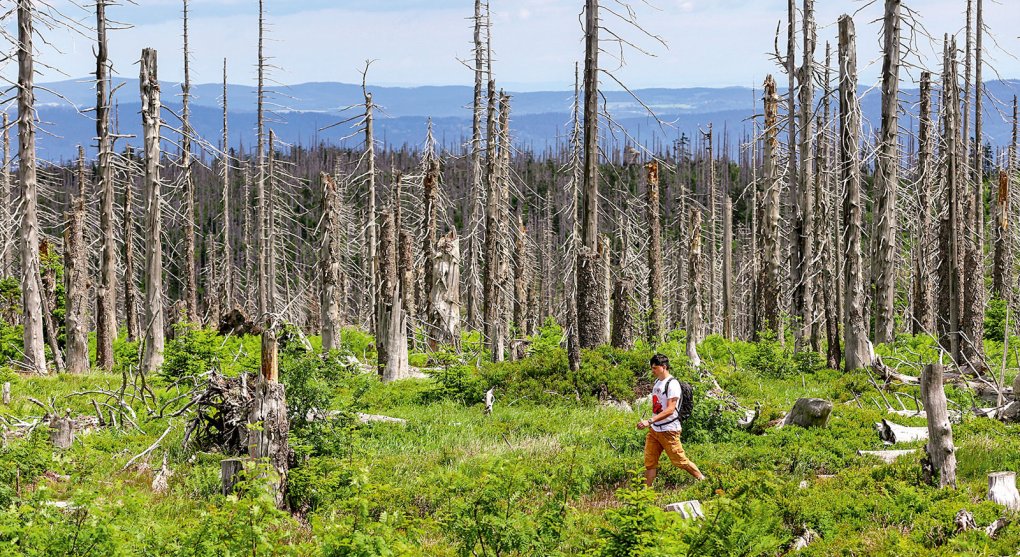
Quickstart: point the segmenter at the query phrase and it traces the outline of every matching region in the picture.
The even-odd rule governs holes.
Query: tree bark
[[[612,296],[613,306],[611,345],[615,348],[626,350],[632,349],[634,344],[633,331],[633,307],[632,300],[634,293],[634,280],[625,274],[623,278],[617,280],[614,287]]]
[[[407,338],[407,320],[403,305],[397,267],[397,252],[394,216],[391,211],[385,211],[381,216],[381,228],[377,256],[379,260],[377,264],[379,284],[378,312],[379,318],[377,322],[376,335],[379,374],[384,382],[402,379],[408,376],[409,372]]]
[[[117,291],[117,253],[114,214],[115,185],[113,175],[113,159],[112,144],[109,130],[111,101],[110,80],[110,64],[108,58],[107,35],[105,10],[108,0],[97,0],[96,7],[97,24],[96,73],[96,128],[98,143],[98,188],[100,192],[100,225],[102,237],[102,251],[100,263],[100,282],[97,294],[96,324],[97,328],[97,365],[107,371],[112,370],[114,364],[113,343],[118,333],[116,309]]]
[[[329,174],[322,172],[321,177],[323,188],[323,234],[320,252],[321,300],[320,304],[322,348],[326,352],[340,347],[341,302],[340,280],[342,259],[342,237],[339,193],[335,182]]]
[[[659,188],[659,166],[657,161],[652,161],[646,165],[646,188],[647,225],[649,229],[648,256],[649,276],[648,274],[649,308],[648,341],[653,347],[662,342],[665,327],[663,311],[665,296],[663,289],[663,269],[660,197]],[[620,281],[614,291],[618,291]],[[615,300],[614,305],[619,304],[619,300]],[[614,309],[614,315],[618,315],[618,311]]]
[[[897,249],[896,228],[896,215],[899,156],[898,133],[898,108],[901,19],[901,0],[885,0],[884,35],[884,51],[882,77],[882,117],[878,158],[875,180],[876,200],[876,243],[877,251],[874,255],[876,281],[875,304],[875,342],[888,343],[895,339],[894,323]]]
[[[144,187],[146,199],[146,231],[145,306],[144,349],[141,367],[144,373],[156,372],[162,365],[165,337],[164,333],[162,237],[162,203],[160,170],[160,87],[157,75],[157,55],[155,49],[142,50],[140,81],[142,108],[142,123],[144,138],[144,156],[145,164]]]
[[[921,375],[920,388],[922,401],[927,416],[928,438],[926,451],[934,469],[938,475],[939,488],[949,486],[956,487],[956,456],[943,381],[943,366],[939,364],[926,365]]]
[[[86,189],[84,148],[79,147],[79,153],[77,175],[77,191],[71,200],[71,207],[65,217],[67,223],[64,234],[64,264],[66,357],[67,371],[72,374],[79,374],[87,372],[89,368],[87,311],[88,283],[88,263],[85,250],[84,227],[85,210],[84,205],[84,194]]]
[[[18,0],[17,11],[19,47],[17,51],[18,65],[18,136],[19,150],[18,181],[21,193],[20,206],[20,234],[22,302],[24,331],[23,336],[24,363],[27,370],[38,373],[46,373],[42,304],[40,289],[39,226],[37,210],[38,184],[36,170],[36,133],[34,119],[34,94],[33,25],[34,9],[32,0]]]
[[[933,307],[934,303],[931,284],[932,271],[931,267],[932,223],[932,182],[933,160],[931,107],[931,76],[929,72],[922,72],[921,77],[918,167],[917,173],[918,203],[920,210],[920,220],[917,225],[916,246],[912,249],[914,260],[912,333],[916,335],[924,333],[935,334]]]
[[[256,382],[254,402],[248,417],[248,423],[260,427],[249,427],[246,443],[250,457],[267,462],[270,468],[267,480],[274,493],[277,507],[281,509],[286,508],[286,499],[287,481],[290,452],[288,441],[289,423],[286,404],[284,385],[260,377]]]
[[[864,299],[863,264],[861,251],[862,219],[860,151],[861,109],[856,90],[858,81],[857,76],[856,39],[853,20],[850,16],[844,15],[839,18],[840,98],[841,140],[840,149],[841,178],[845,188],[843,204],[843,230],[846,259],[844,267],[845,292],[844,296],[845,310],[844,334],[845,370],[849,372],[872,364],[867,336],[867,327],[864,321]]]

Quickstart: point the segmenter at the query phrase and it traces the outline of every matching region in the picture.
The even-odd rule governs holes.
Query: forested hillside
[[[274,127],[285,115],[272,91],[271,0],[260,0],[255,94],[238,98],[225,59],[217,106],[194,102],[189,65],[190,51],[188,0],[182,1],[182,52],[141,51],[137,79],[112,76],[109,49],[121,24],[107,18],[108,0],[62,9],[40,0],[17,0],[2,16],[9,55],[1,63],[18,75],[4,102],[0,210],[0,555],[848,555],[1009,555],[1020,545],[1015,473],[1020,464],[1020,393],[1017,314],[1017,101],[1006,81],[986,89],[997,29],[980,0],[961,0],[961,29],[925,29],[922,2],[872,2],[882,39],[881,80],[873,92],[860,82],[857,41],[863,13],[816,22],[814,0],[790,1],[772,53],[777,63],[739,131],[710,121],[689,135],[659,111],[670,99],[631,93],[615,74],[616,48],[639,55],[662,39],[640,27],[647,6],[578,1],[583,29],[570,112],[540,150],[516,132],[517,99],[500,88],[489,2],[466,5],[474,56],[465,63],[475,85],[461,119],[463,144],[422,121],[419,141],[395,145],[380,134],[381,107],[367,61],[353,107],[318,125],[313,143],[279,138]],[[652,488],[642,482],[645,428],[663,409],[651,389],[662,353],[693,407],[679,433],[704,482],[664,463]],[[34,84],[52,33],[77,33],[95,42],[94,105]],[[91,128],[73,163],[41,162],[39,98],[75,107]],[[184,56],[184,79],[178,92],[158,77],[161,56]],[[635,111],[659,133],[633,135],[617,115]],[[921,42],[943,54],[930,68],[915,54]],[[252,125],[254,141],[237,141],[237,128]],[[990,134],[992,114],[1012,132]],[[876,104],[874,119],[865,118],[864,98]]]

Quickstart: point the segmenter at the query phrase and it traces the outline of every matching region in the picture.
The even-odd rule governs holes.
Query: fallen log
[[[884,419],[882,421],[875,424],[875,428],[878,433],[881,440],[890,444],[906,443],[928,439],[928,427],[909,427],[896,424]]]
[[[693,500],[676,503],[667,504],[664,511],[679,513],[683,519],[687,520],[692,519],[704,519],[705,517],[700,502],[697,500]]]
[[[357,415],[360,422],[366,424],[373,422],[378,422],[402,424],[406,424],[407,420],[399,418],[395,418],[387,416],[359,413]]]
[[[782,426],[792,425],[796,425],[804,428],[817,427],[825,428],[833,407],[833,404],[827,400],[814,398],[800,398],[796,402],[790,412],[783,421]]]
[[[887,464],[891,464],[898,458],[902,456],[918,452],[917,448],[907,450],[888,450],[876,451],[858,450],[857,453],[860,456],[865,456],[867,455],[874,456],[882,460]]]
[[[994,521],[987,527],[985,529],[986,534],[992,539],[996,538],[999,532],[1008,525],[1010,524],[1010,521],[1005,518],[1001,517]]]

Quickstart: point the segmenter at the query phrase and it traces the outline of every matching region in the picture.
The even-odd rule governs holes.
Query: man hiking
[[[651,487],[657,474],[658,465],[662,452],[666,452],[672,464],[686,471],[699,481],[706,478],[694,463],[688,459],[681,444],[680,439],[682,429],[679,409],[683,391],[678,381],[670,375],[668,358],[662,354],[655,354],[650,361],[651,370],[656,379],[652,391],[653,416],[636,424],[638,429],[649,428],[644,446],[645,482],[647,486]]]

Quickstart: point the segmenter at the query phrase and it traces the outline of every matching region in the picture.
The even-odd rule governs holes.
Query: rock
[[[1014,380],[1012,386],[1013,388],[1012,393],[1015,400],[1020,399],[1020,373]]]
[[[997,417],[1001,420],[1007,422],[1015,422],[1020,421],[1020,400],[1014,400],[1001,409],[998,409]]]
[[[692,519],[704,519],[705,517],[700,502],[695,500],[669,504],[665,506],[665,511],[679,513],[683,519],[687,520]]]
[[[796,401],[791,411],[786,417],[783,422],[783,426],[792,425],[796,425],[804,428],[817,427],[826,427],[828,419],[833,408],[833,404],[827,400],[814,398],[801,398]]]

